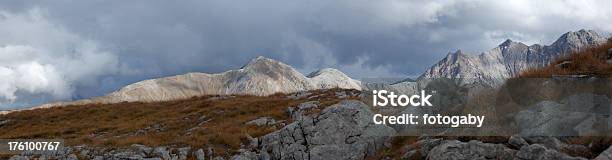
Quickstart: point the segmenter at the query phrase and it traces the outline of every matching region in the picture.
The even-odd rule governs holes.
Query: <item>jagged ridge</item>
[[[450,53],[443,59],[434,65],[419,77],[419,79],[438,78],[452,78],[461,80],[464,84],[475,83],[482,83],[492,85],[498,85],[504,82],[504,80],[517,75],[521,72],[530,68],[546,66],[555,59],[561,56],[572,52],[604,43],[606,40],[593,30],[580,30],[575,32],[568,32],[564,34],[552,44],[548,46],[536,44],[529,46],[520,42],[515,42],[511,40],[507,40],[496,47],[479,55],[470,55],[462,53],[460,50],[454,53]]]

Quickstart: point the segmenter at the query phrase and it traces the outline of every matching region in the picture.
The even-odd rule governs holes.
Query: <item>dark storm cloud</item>
[[[304,73],[323,67],[333,67],[341,69],[353,77],[393,76],[398,77],[419,75],[424,70],[449,52],[459,49],[473,53],[482,52],[509,38],[528,43],[549,43],[564,32],[585,28],[608,32],[612,31],[611,1],[531,1],[523,0],[507,2],[495,1],[412,1],[390,0],[375,1],[363,0],[310,1],[298,0],[263,0],[245,1],[231,0],[179,1],[145,0],[141,1],[65,1],[0,1],[0,10],[8,14],[9,19],[25,19],[24,23],[41,23],[52,31],[62,31],[55,36],[45,35],[44,27],[37,28],[40,37],[53,37],[45,40],[52,41],[66,37],[75,37],[73,41],[58,44],[67,48],[78,46],[88,46],[79,42],[86,41],[95,45],[91,55],[63,49],[53,53],[60,56],[66,51],[75,63],[88,62],[83,55],[90,55],[89,58],[107,60],[98,67],[79,66],[86,69],[67,72],[61,61],[54,61],[41,54],[29,60],[21,60],[22,64],[40,63],[41,71],[51,76],[72,77],[57,80],[57,85],[48,84],[29,90],[16,83],[0,87],[0,99],[16,95],[15,103],[20,103],[20,96],[24,102],[34,101],[32,97],[42,97],[40,101],[97,96],[138,80],[190,72],[219,72],[240,67],[250,59],[260,55],[280,60],[294,66]],[[1,41],[6,44],[18,44],[37,50],[57,51],[48,46],[32,44],[34,40],[27,39],[23,41]],[[6,74],[20,79],[20,72],[9,70]],[[14,68],[20,64],[3,64],[0,58],[0,67]],[[83,74],[100,70],[98,74]],[[18,51],[6,50],[7,54]]]

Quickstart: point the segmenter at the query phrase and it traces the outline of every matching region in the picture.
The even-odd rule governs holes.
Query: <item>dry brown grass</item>
[[[262,136],[275,130],[282,126],[259,127],[244,124],[245,122],[265,116],[272,117],[277,120],[291,121],[287,113],[287,107],[294,106],[306,101],[317,100],[324,106],[334,104],[341,100],[334,93],[340,89],[311,91],[319,97],[313,98],[290,99],[284,94],[277,94],[265,97],[237,95],[233,96],[214,96],[196,97],[189,99],[164,102],[142,103],[95,104],[59,107],[21,111],[0,116],[0,120],[10,120],[10,122],[0,127],[0,138],[12,139],[21,138],[58,138],[65,139],[67,145],[78,145],[85,144],[90,146],[109,147],[124,147],[134,144],[142,144],[150,146],[169,145],[174,146],[213,147],[216,153],[221,154],[232,152],[247,141],[247,135],[254,137]],[[151,129],[146,132],[137,132],[144,129],[158,124],[162,129],[158,131]],[[359,99],[356,97],[347,97],[351,99]],[[354,90],[346,90],[352,92],[358,92]]]
[[[612,64],[606,63],[607,55],[607,50],[612,48],[612,42],[609,42],[596,47],[593,47],[578,51],[559,58],[549,65],[545,67],[528,69],[528,70],[521,73],[518,77],[525,78],[548,78],[554,75],[593,75],[608,76],[612,74]],[[566,67],[568,68],[562,68],[555,66],[565,61],[570,61],[573,62]]]

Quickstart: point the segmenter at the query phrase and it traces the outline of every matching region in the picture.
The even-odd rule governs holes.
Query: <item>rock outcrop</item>
[[[318,114],[313,116],[303,115],[307,112],[301,110],[316,108],[313,103],[307,103],[302,106],[298,107],[297,111],[292,112],[297,119],[283,128],[260,138],[260,153],[269,155],[273,159],[363,159],[369,156],[373,156],[377,150],[381,149],[383,145],[395,132],[392,128],[382,125],[376,125],[370,120],[373,114],[367,105],[359,101],[349,100],[351,101],[343,101],[337,104],[324,109]]]
[[[552,101],[543,101],[528,107],[515,115],[515,121],[519,129],[520,134],[524,136],[607,136],[611,126],[604,123],[612,120],[608,117],[611,107],[611,101],[604,95],[597,95],[589,93],[583,93],[569,96],[558,102]]]
[[[483,143],[475,140],[467,142],[462,142],[455,140],[449,140],[443,142],[438,146],[429,151],[427,158],[432,160],[439,159],[512,159],[517,151],[509,148],[501,144]]]

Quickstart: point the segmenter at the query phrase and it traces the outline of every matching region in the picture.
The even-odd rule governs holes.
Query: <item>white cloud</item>
[[[120,73],[120,64],[117,56],[108,51],[102,50],[96,42],[78,36],[66,30],[62,27],[48,20],[45,12],[39,9],[33,9],[23,13],[15,13],[0,11],[0,36],[0,56],[0,104],[10,102],[18,101],[21,96],[32,97],[29,95],[47,95],[56,100],[63,99],[69,99],[78,85],[96,85],[98,79],[102,76]]]

